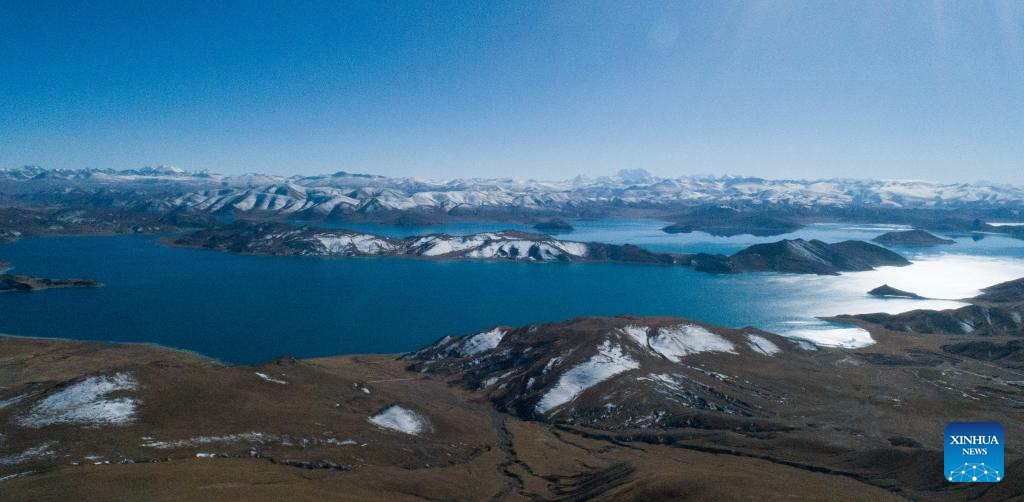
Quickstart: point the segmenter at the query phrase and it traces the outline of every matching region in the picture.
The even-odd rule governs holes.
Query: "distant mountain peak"
[[[623,169],[619,170],[616,176],[620,180],[625,183],[632,184],[652,183],[655,181],[653,176],[646,170],[642,168],[638,168],[634,169]]]

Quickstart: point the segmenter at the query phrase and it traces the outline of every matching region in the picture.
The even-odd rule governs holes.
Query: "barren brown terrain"
[[[180,500],[184,499],[249,500],[649,500],[800,499],[873,500],[899,499],[957,500],[974,498],[999,501],[1019,497],[1024,487],[1019,449],[1008,443],[1006,480],[992,484],[951,484],[942,480],[941,429],[953,420],[996,420],[1005,426],[1008,439],[1021,436],[1021,373],[986,361],[942,355],[943,335],[912,335],[876,330],[877,345],[862,350],[792,350],[769,357],[740,354],[695,354],[685,363],[729,376],[707,389],[750,404],[758,417],[694,408],[686,423],[634,427],[567,418],[584,415],[597,395],[617,396],[615,380],[602,383],[580,396],[566,413],[532,416],[501,409],[502,398],[485,389],[473,389],[467,376],[411,371],[416,363],[393,356],[351,356],[306,360],[285,358],[252,367],[228,365],[188,353],[158,347],[6,337],[0,338],[0,488],[5,500]],[[41,425],[30,421],[45,400],[93,377],[129,374],[136,385],[99,396],[104,404],[129,399],[135,409],[126,423],[69,421]],[[556,331],[581,340],[625,323],[667,324],[667,318],[587,318],[521,330],[528,341]],[[396,404],[424,418],[423,430],[414,434],[383,428],[368,419]],[[644,406],[659,407],[651,395],[640,396]]]

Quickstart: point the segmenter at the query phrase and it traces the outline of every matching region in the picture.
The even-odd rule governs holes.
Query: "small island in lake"
[[[879,287],[875,288],[868,292],[869,295],[878,297],[887,298],[921,299],[925,298],[915,293],[905,291],[892,287],[886,284]]]
[[[955,240],[940,238],[926,231],[914,229],[913,230],[888,232],[872,239],[871,241],[888,246],[921,247],[929,247],[933,246],[954,244]]]
[[[56,279],[38,278],[26,275],[20,275],[0,274],[0,292],[7,292],[20,291],[24,292],[58,288],[89,287],[99,287],[103,284],[93,279],[82,278],[62,279]]]
[[[694,210],[686,214],[678,215],[673,218],[675,223],[665,227],[661,230],[669,234],[687,233],[701,231],[716,236],[728,237],[745,234],[764,237],[790,233],[802,228],[801,224],[781,214],[776,215],[741,211],[724,207],[708,207]]]
[[[574,231],[574,227],[564,220],[557,218],[540,222],[534,225],[533,228],[539,231],[547,233],[566,233]]]

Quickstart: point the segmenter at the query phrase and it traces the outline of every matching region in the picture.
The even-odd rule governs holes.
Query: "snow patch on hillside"
[[[481,246],[485,241],[485,234],[462,237],[454,237],[445,235],[424,237],[414,242],[413,246],[419,248],[425,248],[419,254],[430,257],[437,256],[463,251]]]
[[[272,383],[285,385],[288,383],[287,381],[275,378],[265,373],[259,372],[255,372],[256,376],[265,381]]]
[[[511,370],[499,375],[488,378],[482,382],[482,387],[486,388],[490,387],[500,381],[515,373],[515,370]]]
[[[137,401],[129,397],[107,398],[111,393],[135,390],[139,387],[133,376],[127,373],[118,373],[111,376],[92,376],[67,387],[37,403],[29,412],[18,420],[20,425],[34,428],[57,424],[98,425],[120,426],[129,424],[134,420]]]
[[[679,362],[684,356],[705,352],[724,352],[736,354],[735,347],[726,339],[699,326],[693,325],[678,325],[680,326],[658,328],[657,333],[649,338],[650,348],[672,362]]]
[[[470,356],[494,349],[502,340],[506,332],[503,328],[495,328],[494,329],[474,335],[463,342],[459,350],[460,354],[464,356]]]
[[[557,356],[548,360],[548,361],[542,371],[544,375],[548,374],[554,367],[560,364],[563,360],[563,357]]]
[[[37,459],[53,456],[55,452],[54,448],[57,443],[53,441],[47,441],[35,447],[31,448],[19,453],[4,456],[0,456],[0,465],[16,465],[28,462]]]
[[[623,328],[622,329],[623,334],[627,335],[643,348],[648,348],[648,333],[649,329],[647,327],[632,325],[630,325]]]
[[[555,408],[573,400],[589,388],[616,375],[639,367],[639,363],[624,353],[620,347],[606,340],[598,349],[598,353],[589,360],[574,367],[562,374],[557,384],[546,393],[536,405],[535,410],[536,414],[543,414]]]
[[[571,255],[579,257],[584,257],[587,253],[587,245],[579,242],[565,241],[554,241],[559,248]]]
[[[772,342],[766,338],[758,335],[747,335],[747,340],[751,349],[766,356],[771,356],[782,351],[780,348]]]
[[[469,252],[466,256],[474,258],[508,258],[524,260],[556,260],[566,256],[583,257],[586,251],[585,245],[581,249],[573,243],[555,241],[541,242],[526,240],[511,240],[509,241],[493,241]]]
[[[366,234],[335,235],[327,234],[318,234],[313,237],[323,246],[328,254],[353,254],[353,251],[363,254],[373,255],[395,250],[395,245],[374,235]]]
[[[853,327],[851,328],[834,328],[812,329],[814,328],[791,330],[782,334],[785,336],[805,340],[819,346],[829,347],[858,348],[869,346],[875,343],[869,332],[859,327]]]
[[[370,422],[382,428],[396,431],[412,435],[418,435],[427,429],[429,423],[426,418],[419,414],[403,407],[394,405],[369,418]]]
[[[684,376],[665,373],[661,374],[655,374],[653,373],[646,376],[637,377],[637,381],[641,381],[652,382],[656,391],[671,396],[684,391],[682,383],[686,380]]]

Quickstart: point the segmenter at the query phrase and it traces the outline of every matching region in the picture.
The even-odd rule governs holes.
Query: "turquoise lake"
[[[151,343],[186,349],[233,363],[253,363],[284,355],[307,357],[357,353],[397,353],[417,349],[445,335],[466,335],[492,326],[563,320],[573,316],[630,314],[680,316],[731,327],[752,326],[830,345],[870,344],[868,334],[815,320],[816,315],[956,307],[955,299],[973,296],[981,287],[1024,276],[1024,242],[993,235],[978,241],[959,237],[955,245],[920,251],[896,249],[914,262],[912,266],[824,277],[782,274],[710,275],[678,267],[594,263],[544,264],[407,259],[258,257],[166,247],[145,236],[31,238],[0,246],[0,258],[12,263],[12,272],[48,277],[93,277],[106,285],[97,289],[63,289],[0,295],[0,332],[18,335]],[[895,227],[863,225],[814,225],[791,234],[764,238],[748,236],[721,238],[700,233],[669,235],[660,231],[664,221],[572,221],[577,230],[559,239],[637,244],[658,251],[731,253],[754,243],[799,237],[827,240],[869,239]],[[443,231],[456,234],[524,227],[504,224],[473,223],[418,228],[353,225],[349,228],[397,236]],[[943,301],[885,300],[868,297],[865,292],[884,283]]]

